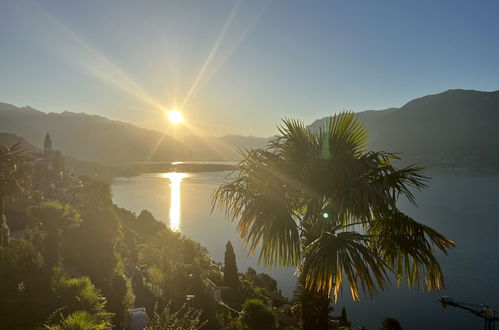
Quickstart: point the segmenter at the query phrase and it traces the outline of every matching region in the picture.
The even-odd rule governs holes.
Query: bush
[[[277,321],[276,317],[272,311],[260,300],[256,299],[248,299],[243,305],[241,317],[241,323],[244,329],[255,330],[270,330],[277,329]]]

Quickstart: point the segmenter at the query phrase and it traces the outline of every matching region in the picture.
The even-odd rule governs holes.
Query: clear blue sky
[[[413,98],[454,88],[485,90],[499,90],[499,1],[358,1],[226,0],[138,1],[134,0],[38,1],[0,1],[0,101],[22,106],[28,105],[47,112],[71,111],[98,114],[114,119],[133,122],[141,126],[167,130],[164,110],[181,106],[190,127],[197,129],[199,134],[248,134],[267,136],[275,133],[275,126],[282,117],[296,118],[306,122],[346,109],[357,111],[400,106]]]

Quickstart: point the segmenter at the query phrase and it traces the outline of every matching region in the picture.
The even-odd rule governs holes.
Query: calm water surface
[[[346,306],[348,314],[355,322],[355,326],[364,325],[375,328],[383,317],[390,316],[400,320],[404,329],[483,329],[483,324],[480,319],[465,311],[452,308],[443,309],[436,300],[442,295],[449,295],[459,301],[489,305],[499,310],[499,177],[479,174],[431,173],[432,178],[429,189],[415,193],[420,207],[414,208],[405,201],[401,201],[400,208],[419,221],[430,225],[455,241],[457,246],[448,256],[440,258],[442,267],[446,275],[446,290],[434,293],[422,293],[414,290],[392,288],[371,299],[353,303],[346,289],[338,302],[338,306]],[[206,173],[184,173],[147,174],[132,178],[116,180],[112,187],[115,204],[138,213],[144,209],[150,210],[155,217],[207,247],[212,257],[218,261],[223,261],[226,241],[230,240],[234,245],[239,271],[244,271],[249,266],[272,275],[277,281],[284,294],[292,296],[295,280],[292,269],[269,270],[258,266],[256,257],[246,256],[233,224],[228,223],[220,212],[211,213],[210,197],[214,189],[225,180],[227,172]]]

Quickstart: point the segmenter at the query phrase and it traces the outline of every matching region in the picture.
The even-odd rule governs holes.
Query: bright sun
[[[180,111],[175,109],[168,112],[168,118],[171,123],[176,125],[177,124],[181,123],[183,121],[183,117]]]

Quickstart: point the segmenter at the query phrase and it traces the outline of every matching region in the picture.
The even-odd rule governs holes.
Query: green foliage
[[[240,319],[242,325],[244,329],[255,330],[268,330],[277,329],[277,321],[276,317],[272,311],[260,300],[256,299],[251,299],[246,301],[243,305],[242,312]]]
[[[162,230],[166,228],[164,224],[156,220],[152,214],[148,210],[143,210],[136,219],[135,224],[135,228],[136,232],[142,236],[150,237],[154,235]]]
[[[96,290],[89,277],[72,278],[60,268],[54,268],[54,273],[50,283],[51,287],[57,298],[58,304],[66,315],[72,312],[79,311],[84,311],[92,315],[100,322],[109,325],[112,315],[105,310],[105,308],[107,301],[97,288]]]
[[[179,233],[175,233],[168,229],[164,229],[142,246],[140,253],[140,258],[142,263],[151,267],[150,274],[153,281],[165,288],[167,292],[176,290],[191,280],[189,274],[197,274],[209,276],[211,272],[211,261],[207,254],[206,250],[198,243],[186,238],[182,237]]]
[[[29,158],[26,154],[20,143],[17,143],[10,147],[0,146],[0,198],[9,195],[11,196],[19,192],[26,192],[30,185],[30,180],[31,167],[29,162]]]
[[[0,248],[0,318],[2,321],[2,328],[10,329],[19,328],[36,328],[38,322],[42,321],[48,312],[45,305],[50,304],[49,292],[46,284],[46,280],[43,269],[43,258],[30,242],[22,239],[13,239],[8,247]],[[30,311],[29,314],[25,314],[26,309]]]
[[[24,150],[19,142],[10,147],[0,146],[0,247],[4,247],[8,245],[10,241],[10,233],[4,213],[4,198],[8,196],[12,197],[21,192],[22,193],[26,192],[29,188],[30,182],[31,167],[29,163],[29,159]]]
[[[131,293],[129,289],[130,283],[125,277],[122,257],[123,247],[122,220],[119,215],[124,213],[119,211],[112,203],[110,186],[105,181],[85,179],[82,187],[75,192],[76,199],[74,203],[79,209],[82,220],[80,227],[71,234],[72,243],[68,250],[66,260],[82,274],[89,276],[95,284],[109,300],[108,309],[115,314],[114,322],[119,328],[123,325],[126,308],[130,306],[131,300]]]
[[[41,271],[43,263],[43,259],[38,251],[37,252],[31,243],[23,239],[14,239],[8,247],[0,248],[0,277],[2,280],[0,284],[2,289],[0,296],[5,298],[13,293],[18,292],[18,284],[22,282],[26,285],[35,280],[38,273]]]
[[[112,203],[112,196],[110,186],[108,183],[102,180],[94,179],[90,179],[86,178],[83,183],[83,187],[76,191],[78,203],[80,204],[82,209],[87,210],[92,210],[98,208],[107,208],[111,207]]]
[[[402,330],[402,328],[400,322],[396,319],[389,317],[387,317],[383,319],[381,324],[379,328],[377,329],[382,330]]]
[[[245,274],[241,274],[240,288],[236,291],[224,290],[222,295],[224,302],[228,304],[232,307],[240,310],[242,304],[249,299],[254,299],[267,300],[269,297],[278,298],[273,300],[273,306],[282,306],[287,299],[280,294],[277,290],[277,281],[270,276],[264,273],[259,274],[252,268],[249,266]]]
[[[4,214],[0,214],[0,247],[7,247],[10,242],[10,230],[7,223],[7,220]]]
[[[270,292],[274,292],[277,291],[277,281],[268,275],[264,273],[259,273],[254,281],[257,286],[261,287]]]
[[[122,238],[120,220],[112,204],[110,186],[104,181],[85,179],[82,187],[75,191],[76,198],[73,203],[79,211],[82,219],[79,228],[71,233],[71,238],[72,243],[68,252],[68,261],[81,273],[89,276],[94,279],[97,286],[101,287],[109,285],[115,275],[115,272],[119,264],[118,245]]]
[[[46,262],[50,267],[61,263],[61,249],[64,243],[68,238],[68,231],[76,228],[80,225],[80,220],[78,212],[68,204],[62,204],[53,200],[52,202],[43,202],[38,205],[29,207],[28,213],[32,219],[34,229],[32,233],[38,230],[42,232],[37,234],[41,237],[41,250],[45,258]]]
[[[255,281],[257,278],[257,273],[254,268],[248,267],[246,272],[245,275],[247,279],[251,281]]]
[[[224,259],[224,285],[233,289],[235,289],[240,286],[237,266],[236,261],[236,257],[232,245],[230,241],[227,241]]]
[[[206,329],[217,329],[221,327],[216,316],[217,310],[215,301],[205,279],[211,279],[216,281],[221,278],[219,269],[213,264],[206,251],[200,244],[182,236],[168,229],[164,229],[144,244],[140,251],[140,262],[146,269],[141,275],[148,282],[160,288],[163,295],[163,300],[166,298],[171,299],[174,308],[180,308],[184,303],[188,294],[196,297],[189,303],[203,311],[201,316],[202,320],[208,320]]]
[[[179,329],[188,330],[197,330],[202,328],[206,323],[206,321],[201,321],[201,311],[191,307],[187,307],[184,305],[176,311],[172,310],[171,302],[169,302],[161,311],[157,304],[155,305],[152,317],[146,330],[175,330]]]
[[[109,325],[101,321],[96,317],[87,312],[83,311],[76,311],[61,319],[57,324],[49,325],[51,324],[47,324],[43,327],[48,330],[97,330],[112,329]]]

